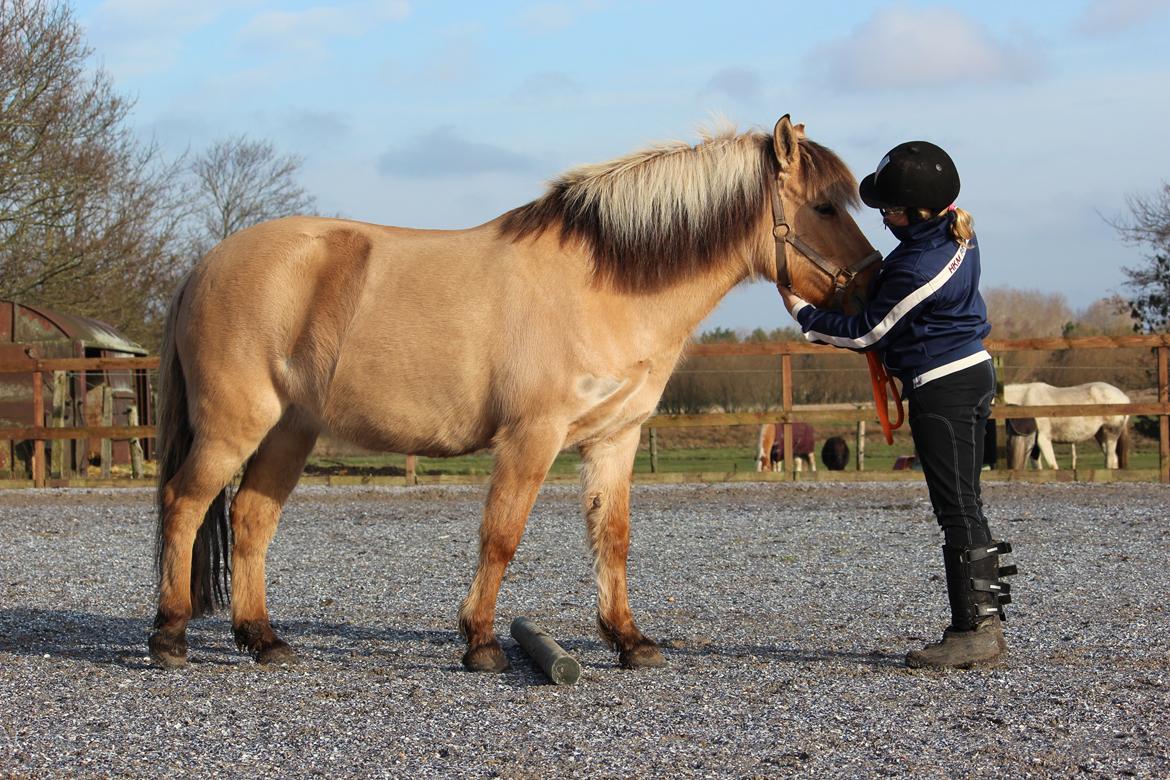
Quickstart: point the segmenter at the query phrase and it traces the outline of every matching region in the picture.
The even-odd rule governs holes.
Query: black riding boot
[[[1011,552],[1011,545],[1006,542],[995,542],[971,548],[946,546],[942,547],[952,619],[941,640],[923,649],[907,653],[906,660],[909,667],[963,668],[998,663],[1007,651],[1001,623],[1007,620],[1002,606],[1011,602],[1009,585],[1000,578],[1016,574],[1016,565],[999,566],[999,555]]]

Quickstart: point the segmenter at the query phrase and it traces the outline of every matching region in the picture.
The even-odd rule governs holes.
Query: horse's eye
[[[823,216],[830,217],[836,215],[837,211],[836,207],[831,203],[821,203],[813,206],[813,209],[819,214]]]

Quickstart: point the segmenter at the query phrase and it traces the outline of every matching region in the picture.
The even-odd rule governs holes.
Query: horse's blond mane
[[[704,271],[748,238],[768,203],[778,166],[770,135],[755,130],[741,134],[725,129],[706,135],[698,146],[680,142],[665,143],[604,163],[578,166],[554,180],[544,196],[503,216],[501,233],[519,239],[557,229],[562,242],[576,238],[591,247],[596,276],[620,289],[645,292]],[[826,200],[843,205],[857,204],[856,180],[841,160],[827,148],[802,138],[800,173],[803,191],[810,200]]]

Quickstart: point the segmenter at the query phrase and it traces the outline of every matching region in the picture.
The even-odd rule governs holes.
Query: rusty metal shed
[[[34,421],[32,374],[0,374],[0,426],[50,425],[55,421],[66,426],[102,424],[102,397],[108,387],[113,400],[113,423],[125,425],[131,406],[136,407],[143,424],[153,418],[151,384],[146,371],[122,370],[70,372],[63,377],[64,387],[57,390],[51,405],[46,397],[45,420]],[[30,354],[37,358],[99,358],[144,356],[148,351],[104,322],[47,308],[0,300],[0,363],[26,360]],[[0,478],[19,478],[29,475],[29,442],[0,441]],[[52,443],[62,447],[64,453],[54,460],[73,472],[83,472],[86,466],[100,451],[97,441],[76,440]],[[113,464],[129,463],[130,451],[127,442],[114,442]],[[52,391],[52,377],[46,377],[47,393]]]

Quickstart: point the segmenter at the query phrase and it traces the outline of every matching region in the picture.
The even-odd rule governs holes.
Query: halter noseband
[[[874,263],[882,259],[881,253],[875,250],[865,257],[856,268],[844,268],[831,264],[819,253],[796,235],[792,225],[786,221],[781,194],[784,179],[778,174],[772,194],[773,232],[776,250],[776,263],[778,283],[786,287],[792,286],[787,264],[787,244],[791,244],[796,251],[803,255],[821,271],[830,277],[834,283],[833,303],[835,307],[841,308],[846,296],[855,283],[857,275]]]

